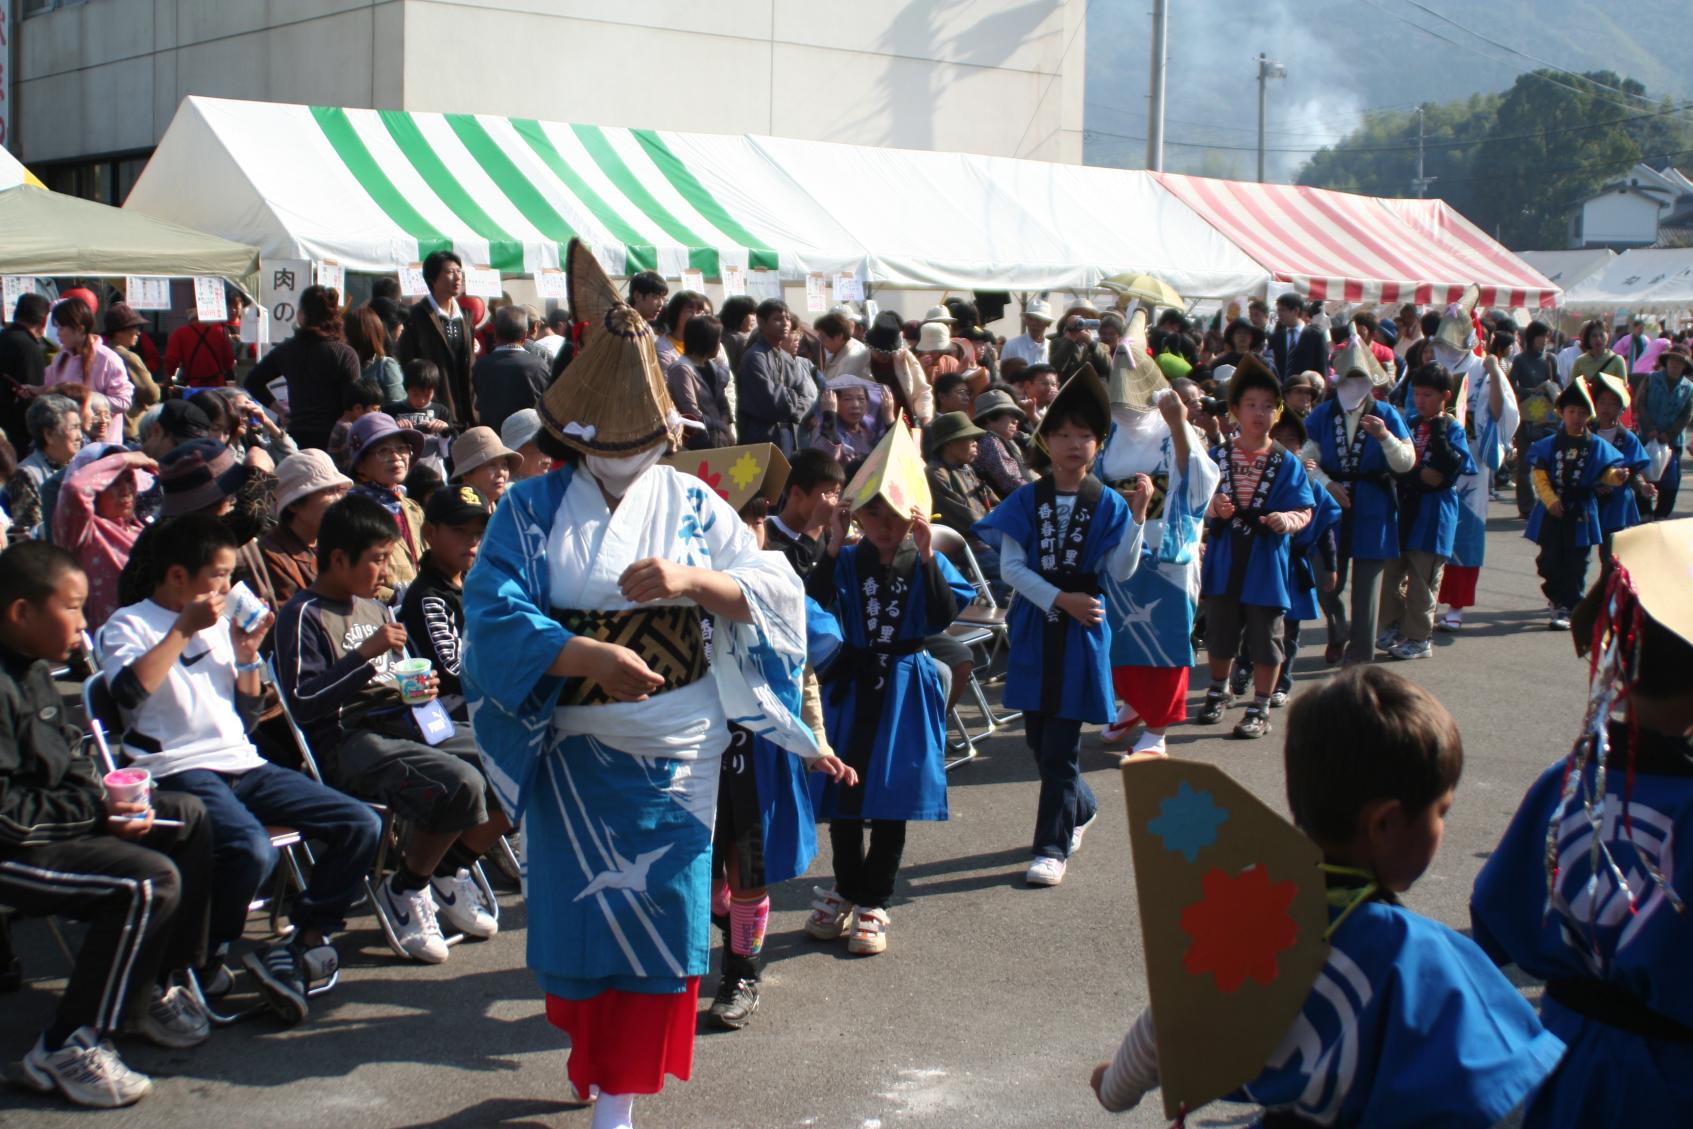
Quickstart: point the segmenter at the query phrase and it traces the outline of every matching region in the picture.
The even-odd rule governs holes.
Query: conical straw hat
[[[1150,353],[1147,336],[1147,307],[1139,306],[1133,312],[1124,340],[1113,357],[1109,386],[1110,403],[1139,411],[1150,410],[1157,392],[1169,387],[1168,381]]]
[[[1356,371],[1366,375],[1374,387],[1391,382],[1391,378],[1374,355],[1373,351],[1355,335],[1334,359],[1332,367],[1338,379],[1344,379]]]
[[[538,407],[543,427],[558,440],[583,454],[625,458],[674,441],[680,421],[667,390],[658,361],[653,332],[644,318],[621,298],[587,247],[573,239],[567,251],[566,268],[570,307],[587,326],[582,350],[542,397]]]
[[[1479,298],[1479,287],[1471,283],[1463,293],[1459,300],[1443,314],[1434,336],[1436,340],[1456,350],[1462,351],[1470,348],[1474,330],[1472,315]]]

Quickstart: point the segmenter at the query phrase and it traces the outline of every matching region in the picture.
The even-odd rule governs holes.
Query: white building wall
[[[1657,240],[1660,206],[1656,201],[1632,192],[1611,192],[1588,200],[1583,206],[1580,242],[1588,246],[1623,244],[1649,246]]]
[[[748,132],[872,145],[943,149],[1079,162],[1082,155],[1083,0],[864,0],[848,5],[809,0],[650,0],[628,6],[597,0],[169,0],[86,0],[22,20],[12,29],[17,53],[13,147],[27,163],[150,149],[162,135],[182,97],[192,94],[348,106],[500,113],[570,121],[730,133]]]

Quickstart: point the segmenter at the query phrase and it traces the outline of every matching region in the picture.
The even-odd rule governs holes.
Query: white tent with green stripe
[[[387,273],[450,246],[468,263],[523,275],[558,266],[568,240],[582,238],[614,276],[652,268],[673,279],[690,269],[717,280],[725,267],[778,269],[786,282],[847,271],[878,286],[970,289],[1083,289],[1126,270],[1154,273],[1188,297],[1231,296],[1264,289],[1268,273],[1145,173],[946,153],[914,152],[781,139],[564,124],[490,115],[343,109],[193,97],[185,99],[124,207],[259,246],[265,259],[332,260],[349,270]]]

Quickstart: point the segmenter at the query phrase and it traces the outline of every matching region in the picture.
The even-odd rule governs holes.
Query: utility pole
[[[1260,53],[1257,57],[1258,69],[1258,133],[1257,156],[1257,181],[1261,183],[1265,180],[1265,133],[1267,90],[1267,80],[1274,78],[1285,78],[1287,72],[1284,66],[1267,58],[1264,54]]]
[[[1416,175],[1412,183],[1413,191],[1418,198],[1424,198],[1426,191],[1434,178],[1424,176],[1424,114],[1425,104],[1419,103],[1416,109],[1418,134],[1417,139],[1417,160]]]
[[[1167,61],[1168,0],[1154,0],[1151,45],[1149,113],[1145,167],[1152,171],[1163,171],[1163,140]]]

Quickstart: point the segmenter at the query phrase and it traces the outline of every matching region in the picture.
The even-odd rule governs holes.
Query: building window
[[[146,164],[149,153],[132,154],[93,159],[33,164],[30,168],[50,190],[114,206],[121,206]]]
[[[77,6],[87,2],[87,0],[21,0],[20,18],[25,18],[46,13],[55,9]]]

